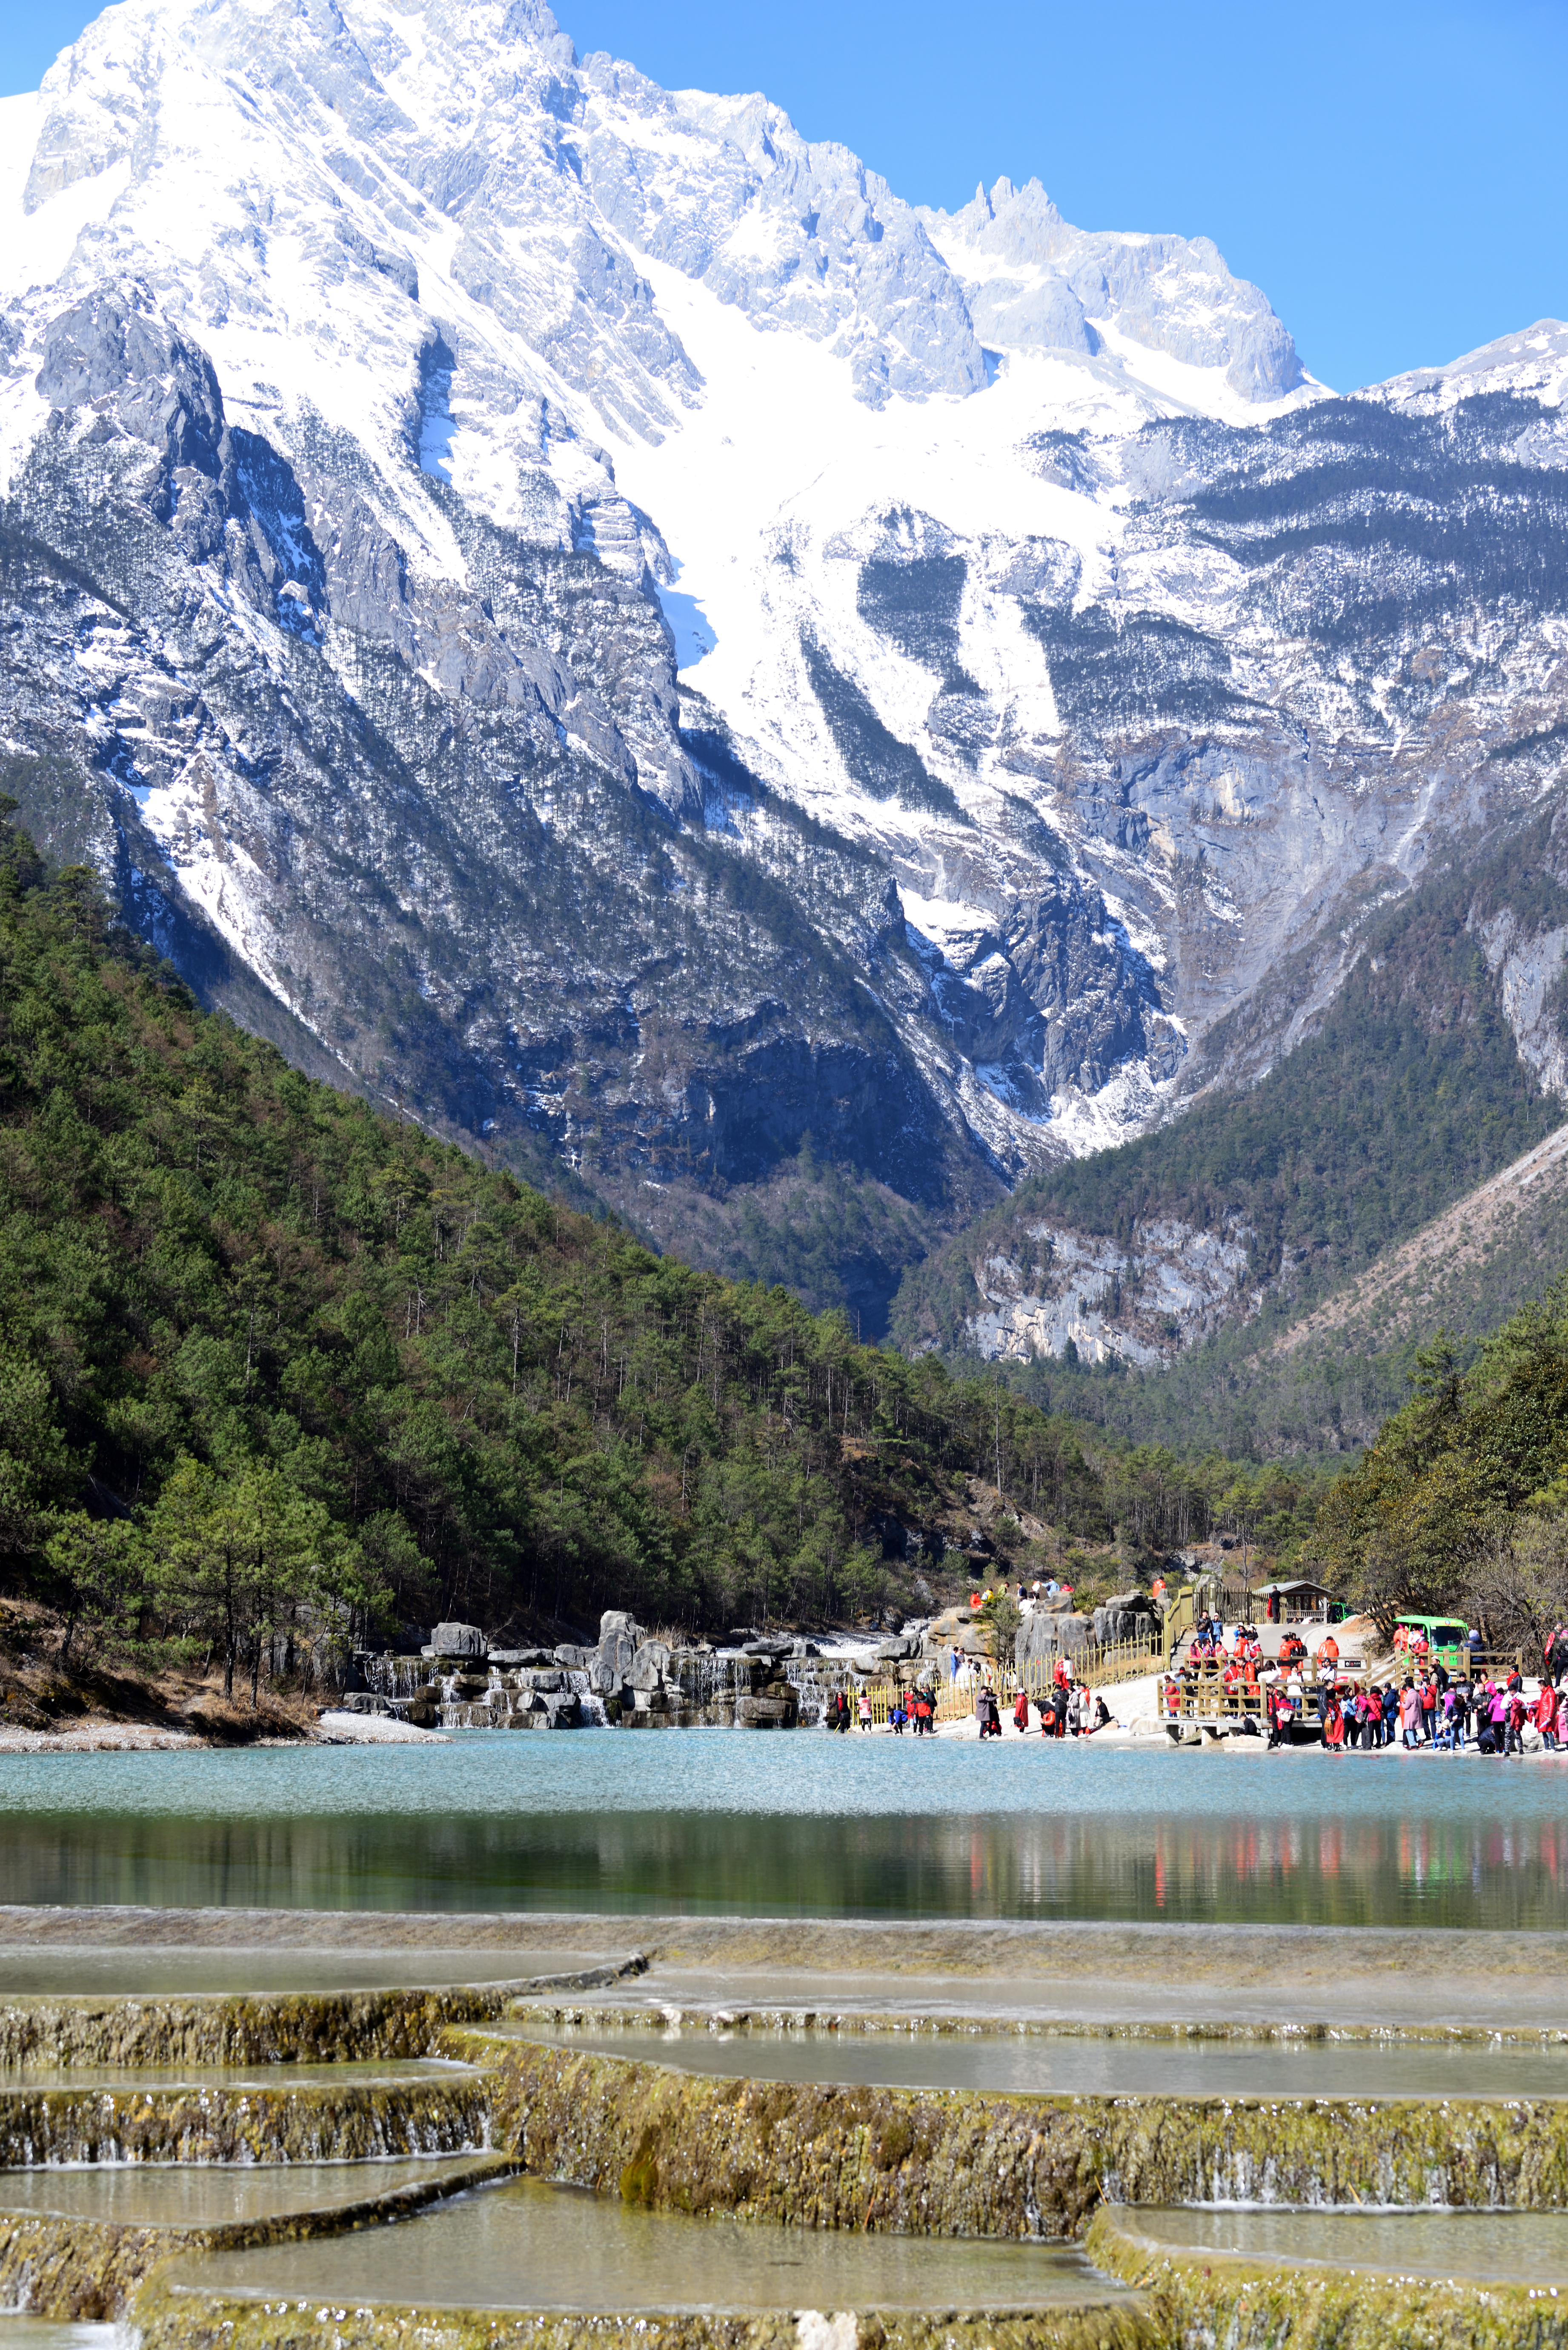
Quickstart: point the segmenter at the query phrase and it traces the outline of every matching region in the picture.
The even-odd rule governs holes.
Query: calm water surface
[[[1227,2251],[1270,2262],[1306,2262],[1449,2280],[1497,2281],[1568,2287],[1568,2213],[1551,2211],[1488,2212],[1447,2210],[1405,2213],[1260,2210],[1223,2210],[1168,2208],[1128,2212],[1128,2221],[1140,2232],[1174,2246]]]
[[[0,1878],[5,1900],[27,1904],[860,1915],[1562,1929],[1568,1926],[1568,1756],[1540,1762],[1397,1755],[1229,1757],[1224,1752],[1059,1751],[1041,1740],[989,1744],[711,1732],[473,1733],[436,1747],[0,1756]]]
[[[390,2228],[334,2239],[213,2254],[181,2265],[176,2282],[241,2297],[315,2296],[337,2303],[588,2311],[730,2311],[882,2308],[1024,2308],[1126,2298],[1071,2246],[911,2237],[777,2226],[628,2209],[617,2198],[521,2179],[469,2195]]]
[[[0,2172],[0,2212],[86,2218],[132,2226],[202,2227],[299,2214],[346,2206],[433,2180],[459,2180],[472,2170],[472,2157],[431,2157],[316,2164],[188,2165],[138,2163],[78,2167],[52,2166]]]
[[[1501,2048],[1482,2043],[1272,2043],[1173,2042],[1117,2036],[848,2034],[833,2032],[671,2033],[552,2029],[531,2022],[502,2028],[509,2037],[660,2064],[710,2077],[1071,2095],[1278,2099],[1568,2098],[1568,2047]]]

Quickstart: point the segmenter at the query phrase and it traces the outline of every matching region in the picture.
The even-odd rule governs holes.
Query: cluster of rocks
[[[1090,1646],[1103,1647],[1133,1640],[1152,1641],[1158,1631],[1159,1615],[1148,1595],[1136,1588],[1111,1596],[1090,1613],[1075,1611],[1067,1598],[1041,1598],[1025,1616],[1013,1640],[1015,1663],[1020,1672],[1029,1664],[1054,1663],[1057,1657],[1075,1658]]]
[[[358,1654],[353,1678],[358,1684],[341,1700],[345,1710],[391,1714],[422,1728],[566,1729],[582,1726],[792,1728],[820,1716],[820,1707],[809,1704],[803,1717],[801,1690],[790,1674],[818,1656],[814,1645],[790,1635],[758,1635],[744,1627],[732,1633],[724,1651],[704,1642],[683,1648],[647,1636],[628,1612],[609,1610],[601,1618],[597,1644],[528,1649],[493,1648],[480,1627],[460,1623],[438,1624],[419,1657]]]

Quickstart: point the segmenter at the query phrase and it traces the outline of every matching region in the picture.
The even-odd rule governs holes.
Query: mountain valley
[[[1341,398],[1306,373],[1286,328],[1206,241],[1076,230],[1039,188],[1000,182],[952,215],[910,207],[845,148],[806,142],[766,99],[670,92],[573,43],[535,0],[122,1],[66,52],[36,96],[0,101],[1,785],[57,863],[86,862],[194,990],[295,1061],[724,1273],[781,1282],[907,1347],[974,1353],[1172,1413],[1205,1363],[1312,1315],[1555,1129],[1568,1083],[1561,975],[1568,908],[1557,827],[1568,734],[1568,328],[1549,321],[1454,364]],[[1256,1420],[1262,1445],[1359,1441],[1369,1404],[1331,1428],[1321,1401]]]

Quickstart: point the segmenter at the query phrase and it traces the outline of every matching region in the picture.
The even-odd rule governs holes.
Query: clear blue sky
[[[1542,316],[1568,317],[1568,0],[1319,0],[1312,9],[1231,0],[995,0],[984,10],[877,0],[792,0],[791,6],[737,7],[732,0],[556,0],[579,50],[611,49],[669,87],[766,90],[808,135],[850,145],[909,200],[950,207],[1001,174],[1040,177],[1069,218],[1083,225],[1210,234],[1235,270],[1262,286],[1315,374],[1342,389],[1450,358]],[[25,89],[95,10],[79,0],[0,0],[0,88]]]

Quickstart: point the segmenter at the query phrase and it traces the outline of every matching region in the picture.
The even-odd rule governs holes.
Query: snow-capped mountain
[[[38,829],[111,872],[128,912],[214,996],[286,1045],[500,1146],[539,1133],[656,1230],[674,1195],[763,1179],[803,1139],[950,1221],[1023,1170],[1147,1125],[1232,1063],[1204,1040],[1296,948],[1324,939],[1324,988],[1353,952],[1355,910],[1405,886],[1439,838],[1527,801],[1557,779],[1564,691],[1562,532],[1568,332],[1551,324],[1444,370],[1340,400],[1305,375],[1285,328],[1204,239],[1085,233],[1005,180],[951,216],[911,208],[844,148],[806,142],[766,99],[667,92],[607,57],[583,58],[535,0],[119,0],[26,98],[0,101],[0,466],[5,495],[7,784]]]

